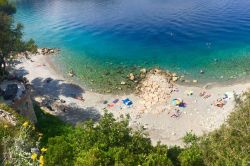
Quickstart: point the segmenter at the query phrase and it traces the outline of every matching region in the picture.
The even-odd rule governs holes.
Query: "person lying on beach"
[[[214,106],[216,106],[220,108],[224,108],[222,107],[226,104],[224,100],[220,98],[218,99],[214,102]]]
[[[207,93],[205,91],[201,91],[203,92],[200,92],[199,96],[202,97]]]
[[[199,96],[204,98],[205,99],[209,98],[210,96],[211,98],[211,94],[207,93],[209,92],[203,91],[201,92],[200,92]]]
[[[212,96],[210,95],[212,94],[206,94],[204,97],[204,99],[206,99]]]
[[[86,100],[81,96],[76,96],[75,99],[79,100],[84,102]]]
[[[179,109],[175,109],[175,113],[171,115],[171,117],[176,118],[180,117],[181,113]]]
[[[44,64],[40,64],[35,67],[38,67],[47,66]]]

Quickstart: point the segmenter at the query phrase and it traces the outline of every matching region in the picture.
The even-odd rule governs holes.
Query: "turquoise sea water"
[[[250,0],[146,0],[41,0],[16,0],[17,12],[15,17],[16,21],[23,23],[25,27],[24,32],[26,39],[31,38],[35,39],[40,47],[57,47],[61,48],[61,55],[53,59],[61,67],[66,70],[72,68],[76,71],[78,78],[85,81],[89,85],[93,84],[97,89],[106,88],[111,85],[117,87],[121,81],[125,80],[127,74],[132,71],[137,73],[141,67],[158,67],[176,72],[183,75],[189,79],[197,79],[201,82],[226,82],[230,80],[241,80],[249,77],[250,71]],[[205,74],[199,74],[201,69],[205,71]]]

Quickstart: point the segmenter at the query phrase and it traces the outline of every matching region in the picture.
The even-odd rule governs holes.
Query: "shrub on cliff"
[[[13,109],[8,106],[4,104],[0,104],[0,109],[12,116],[11,117],[15,119],[15,123],[11,120],[3,118],[0,119],[0,165],[13,165],[17,166],[30,165],[38,165],[42,166],[44,161],[43,156],[45,152],[44,149],[39,150],[39,139],[40,141],[39,135],[36,131],[35,126],[24,118],[16,113]],[[31,152],[32,147],[36,151]]]
[[[215,131],[210,133],[206,136],[202,137],[199,145],[201,152],[202,150],[203,159],[206,165],[240,165],[245,166],[250,165],[250,154],[249,156],[250,150],[250,91],[242,97],[236,99],[236,104],[235,111],[231,113],[225,124],[219,129]]]
[[[1,137],[0,142],[0,165],[13,165],[17,166],[30,165],[38,165],[43,166],[44,160],[42,155],[46,152],[45,148],[39,150],[39,141],[37,141],[37,133],[35,132],[35,128],[29,121],[25,121],[24,123],[20,125],[20,123],[15,126],[11,126],[13,125],[7,123],[3,123],[0,121],[2,124],[0,126],[0,133]]]
[[[199,146],[199,138],[191,132],[188,132],[184,138],[183,139],[183,140],[185,144],[185,148],[179,153],[178,158],[179,162],[181,166],[203,166],[204,164],[203,158],[201,150]]]
[[[46,155],[46,164],[49,165],[120,165],[158,165],[166,166],[168,165],[173,165],[167,156],[168,152],[168,147],[158,144],[156,147],[152,146],[150,139],[141,131],[133,131],[128,125],[128,118],[124,118],[119,121],[116,121],[112,114],[105,113],[98,124],[95,125],[94,122],[90,121],[77,125],[75,129],[71,132],[62,136],[59,136],[49,139],[48,144],[48,151]]]

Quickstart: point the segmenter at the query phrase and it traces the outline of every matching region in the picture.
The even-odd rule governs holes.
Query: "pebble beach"
[[[122,115],[130,114],[130,126],[136,129],[142,126],[149,135],[154,145],[160,140],[163,144],[183,146],[182,138],[186,133],[191,131],[197,135],[201,135],[214,130],[222,125],[226,120],[229,114],[233,111],[235,103],[234,96],[238,96],[250,88],[250,83],[240,83],[229,85],[222,85],[206,86],[202,87],[194,85],[188,86],[178,84],[175,79],[176,75],[165,72],[158,69],[153,69],[149,71],[142,70],[141,73],[145,75],[136,88],[135,92],[128,94],[102,94],[94,92],[85,87],[78,85],[73,78],[67,77],[57,71],[55,67],[51,61],[49,56],[39,53],[28,58],[19,58],[20,63],[15,66],[17,74],[23,75],[28,79],[33,88],[33,99],[46,111],[61,118],[64,121],[74,124],[89,119],[97,120],[105,110],[112,113],[118,118]],[[133,103],[129,106],[123,103],[124,99],[128,99]]]

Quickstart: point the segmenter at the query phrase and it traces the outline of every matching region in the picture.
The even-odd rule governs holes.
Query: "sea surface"
[[[106,88],[112,90],[123,88],[120,84],[121,81],[127,81],[127,76],[130,72],[137,73],[141,68],[148,67],[146,68],[157,67],[176,72],[180,75],[184,75],[186,79],[197,79],[200,83],[215,82],[224,83],[230,81],[248,79],[250,74],[250,0],[14,0],[17,7],[17,12],[15,16],[15,22],[21,22],[24,26],[24,39],[33,38],[40,47],[59,47],[61,51],[59,56],[53,57],[57,67],[65,72],[72,68],[76,73],[78,79],[84,82],[89,86],[99,90]],[[133,84],[127,84],[126,88],[132,88]],[[204,70],[204,74],[200,74],[200,70]]]

